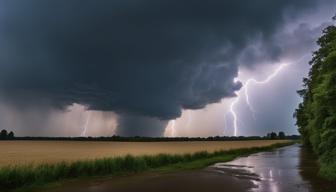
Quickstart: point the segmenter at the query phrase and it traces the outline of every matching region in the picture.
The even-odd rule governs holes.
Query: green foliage
[[[317,42],[320,47],[314,54],[310,63],[311,67],[308,78],[303,79],[304,89],[298,91],[298,94],[303,97],[303,102],[300,103],[294,114],[300,132],[304,143],[311,146],[320,157],[321,165],[321,174],[330,178],[336,178],[336,96],[336,26],[330,26],[323,30],[323,35],[319,38]]]
[[[279,138],[275,132],[270,132],[272,133],[268,133],[266,137],[269,139],[273,140],[278,139],[279,139]],[[281,139],[283,139],[286,137],[284,136],[285,137]]]
[[[329,164],[323,163],[321,163],[320,168],[320,175],[324,177],[329,180],[336,180],[336,174],[335,176],[336,168],[336,162],[332,162],[334,163],[327,163]]]
[[[206,152],[199,152],[191,154],[178,155],[162,154],[151,156],[134,156],[128,155],[124,157],[98,159],[94,160],[79,161],[68,163],[64,162],[53,164],[47,164],[23,166],[13,166],[0,168],[0,191],[25,187],[29,187],[33,185],[41,185],[52,182],[73,178],[110,175],[129,174],[135,173],[147,170],[153,170],[168,171],[180,169],[193,169],[207,166],[217,162],[223,162],[231,160],[239,156],[246,155],[262,151],[268,150],[292,144],[294,142],[288,142],[286,143],[280,143],[264,147],[258,147],[225,151],[217,151],[212,153]]]
[[[10,131],[7,136],[8,139],[14,139],[14,137],[15,137],[13,132],[11,131]]]
[[[6,139],[7,137],[7,131],[5,130],[1,130],[0,135],[0,139]]]
[[[14,135],[14,133],[12,131],[8,133],[7,130],[1,130],[0,133],[0,140],[11,140],[15,138]]]
[[[279,132],[278,137],[280,139],[285,139],[285,137],[286,137],[284,132]]]

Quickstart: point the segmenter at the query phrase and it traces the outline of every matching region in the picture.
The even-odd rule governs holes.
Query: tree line
[[[296,118],[296,123],[302,136],[303,143],[313,148],[314,152],[320,157],[320,162],[321,166],[320,173],[325,176],[336,179],[336,26],[332,25],[325,28],[322,35],[317,42],[319,49],[313,53],[313,57],[310,63],[311,67],[307,78],[303,79],[304,88],[297,93],[303,98],[303,102],[300,103],[294,114]]]
[[[109,141],[132,142],[158,142],[181,141],[232,141],[255,140],[269,140],[282,139],[295,140],[300,139],[300,136],[294,135],[286,136],[284,132],[279,132],[279,134],[273,132],[268,134],[265,136],[241,136],[237,137],[231,136],[222,136],[200,137],[142,137],[138,136],[132,137],[124,137],[115,135],[107,137],[14,137],[14,133],[12,139],[19,140],[43,140],[60,141],[58,140],[65,141]]]
[[[278,133],[278,134],[274,132],[269,133],[265,136],[269,139],[289,139],[289,137],[286,137],[285,133],[281,131],[281,132]]]

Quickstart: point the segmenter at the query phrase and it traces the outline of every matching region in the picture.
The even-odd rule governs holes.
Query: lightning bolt
[[[261,85],[269,83],[269,82],[277,76],[280,72],[284,68],[288,66],[288,64],[280,64],[278,68],[265,79],[261,81],[259,81],[253,78],[247,80],[245,84],[244,85],[244,91],[245,95],[246,103],[250,109],[253,115],[254,120],[255,118],[255,111],[252,106],[249,99],[248,90],[249,87],[252,83]]]
[[[239,98],[238,93],[236,93],[237,95],[236,99],[231,103],[230,108],[230,113],[232,114],[233,118],[234,135],[235,136],[237,136],[238,126],[238,120],[236,112],[234,110],[234,106],[239,102]]]
[[[175,118],[174,120],[170,120],[168,125],[166,129],[166,130],[168,129],[170,133],[170,137],[177,137],[176,128],[176,121],[177,121]],[[186,110],[182,113],[185,114],[186,114],[187,120],[187,122],[185,124],[185,128],[189,128],[192,121],[192,115],[191,110]]]
[[[176,137],[176,131],[175,127],[176,123],[176,120],[171,120],[171,133],[172,137]]]
[[[91,112],[88,112],[88,113],[85,124],[84,125],[83,130],[81,134],[82,137],[86,136],[87,130],[90,120],[91,116]]]
[[[230,112],[233,118],[233,122],[234,136],[237,136],[238,134],[238,117],[236,111],[234,110],[234,106],[239,102],[240,96],[240,92],[243,91],[244,93],[246,103],[251,111],[254,119],[255,119],[255,111],[252,106],[250,102],[248,93],[248,89],[251,84],[257,84],[262,85],[267,84],[279,74],[283,68],[288,67],[286,66],[292,65],[298,63],[299,63],[306,57],[310,55],[308,54],[306,54],[293,62],[284,64],[280,64],[267,78],[261,81],[259,81],[253,78],[248,79],[243,85],[243,89],[238,92],[235,92],[237,96],[235,100],[231,103],[230,108]],[[234,82],[238,81],[237,77],[234,81]]]

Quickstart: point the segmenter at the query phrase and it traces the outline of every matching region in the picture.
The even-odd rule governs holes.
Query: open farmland
[[[135,156],[142,155],[153,155],[162,153],[169,154],[179,154],[192,153],[200,151],[206,151],[211,152],[219,150],[228,150],[232,149],[256,147],[267,146],[277,143],[289,142],[284,140],[261,140],[257,141],[222,141],[178,142],[101,142],[79,141],[4,141],[0,142],[0,166],[33,164],[48,163],[55,163],[63,161],[71,162],[72,161],[96,159],[110,157],[124,156],[130,154]]]

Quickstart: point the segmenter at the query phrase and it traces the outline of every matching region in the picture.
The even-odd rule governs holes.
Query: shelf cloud
[[[84,0],[60,0],[56,1],[46,0],[31,0],[27,1],[17,0],[0,0],[0,91],[3,99],[16,105],[28,106],[45,105],[58,109],[65,109],[74,103],[86,106],[91,110],[106,111],[115,111],[119,116],[119,132],[130,136],[129,128],[123,132],[122,127],[134,126],[135,121],[141,128],[150,121],[160,130],[167,124],[167,120],[174,119],[180,116],[183,109],[200,109],[209,104],[219,102],[222,98],[235,97],[235,92],[241,88],[241,83],[234,80],[240,66],[251,67],[265,61],[276,61],[285,50],[273,39],[273,35],[285,22],[285,18],[293,18],[314,7],[317,2],[312,0],[286,0],[278,1],[260,0],[256,1],[236,0],[223,1],[219,0],[202,1],[198,0],[189,1],[173,0],[166,1],[148,0],[102,0],[98,1]],[[259,49],[248,49],[257,42]],[[163,121],[157,124],[153,121]]]

